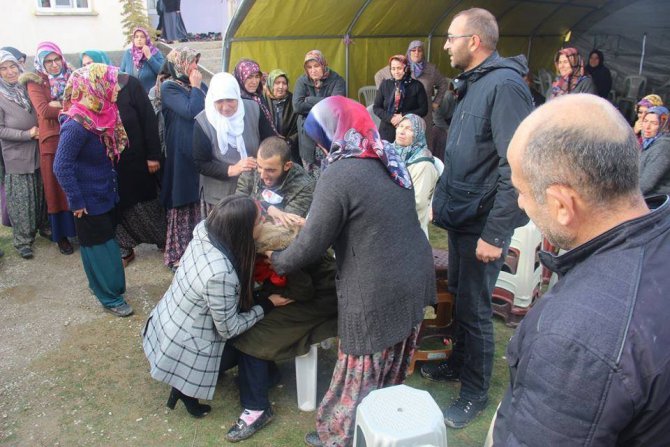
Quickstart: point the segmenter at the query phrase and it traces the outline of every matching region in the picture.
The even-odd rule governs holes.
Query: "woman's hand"
[[[294,300],[282,297],[283,296],[277,294],[273,294],[268,297],[268,298],[272,303],[275,307],[280,307],[294,302]]]
[[[86,208],[81,208],[83,209],[80,209],[73,211],[73,215],[78,218],[81,218],[84,214],[88,214]]]
[[[39,137],[39,129],[37,126],[33,126],[30,130],[30,137],[33,139],[38,139]]]
[[[634,123],[634,133],[637,135],[641,133],[642,129],[642,121],[643,120],[639,119]]]
[[[143,54],[147,60],[151,58],[152,56],[150,48],[146,45],[144,45],[141,50]]]
[[[199,88],[201,87],[202,79],[202,73],[197,69],[192,69],[189,75],[189,80],[191,87],[195,88]]]
[[[156,172],[160,169],[160,162],[152,160],[147,160],[147,164],[149,173],[152,174]]]
[[[63,108],[62,102],[53,100],[55,101],[51,101],[47,104],[51,107],[58,108]]]
[[[270,206],[268,209],[268,215],[273,218],[274,223],[282,226],[289,227],[294,225],[303,226],[305,222],[304,218],[298,215],[290,213],[285,212],[280,210],[274,206]]]
[[[241,160],[233,165],[229,166],[228,173],[229,177],[233,177],[238,176],[242,173],[251,171],[256,169],[257,164],[255,158],[251,157],[248,157]]]
[[[394,114],[391,119],[391,124],[395,127],[402,121],[403,117],[401,114]]]

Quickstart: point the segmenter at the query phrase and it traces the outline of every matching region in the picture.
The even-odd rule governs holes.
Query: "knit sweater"
[[[61,126],[60,138],[53,169],[59,183],[66,194],[69,206],[72,211],[86,208],[88,215],[99,215],[110,211],[115,205],[118,199],[116,175],[111,161],[107,156],[105,147],[99,136],[87,130],[74,119],[70,119]]]

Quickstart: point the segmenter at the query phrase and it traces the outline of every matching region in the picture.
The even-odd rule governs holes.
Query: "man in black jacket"
[[[422,376],[435,381],[461,380],[460,396],[445,412],[445,423],[452,428],[465,427],[486,406],[494,353],[491,296],[514,230],[528,221],[517,205],[517,197],[510,180],[510,171],[506,156],[507,146],[518,125],[533,109],[530,92],[522,77],[527,71],[525,58],[521,56],[506,59],[499,56],[495,49],[498,41],[498,27],[494,16],[484,9],[474,8],[458,13],[450,24],[445,48],[451,56],[451,66],[464,71],[454,81],[458,100],[452,120],[445,151],[445,169],[436,189],[434,203],[435,223],[449,231],[449,287],[456,296],[455,315],[454,352],[449,361],[438,365],[426,363],[421,370]]]
[[[568,251],[560,256],[541,253],[542,262],[560,275],[559,281],[528,313],[510,341],[506,355],[510,368],[510,386],[500,406],[493,434],[495,445],[668,446],[670,422],[670,327],[667,323],[667,292],[670,288],[666,262],[670,257],[670,201],[665,195],[644,199],[639,188],[638,173],[639,150],[634,134],[618,111],[605,100],[593,95],[577,94],[556,99],[541,107],[521,123],[510,145],[509,154],[513,183],[519,194],[519,203],[552,243]]]

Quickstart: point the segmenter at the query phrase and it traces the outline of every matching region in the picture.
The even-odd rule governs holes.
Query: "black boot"
[[[187,396],[177,389],[173,387],[167,402],[167,407],[174,410],[177,401],[181,399],[190,415],[196,418],[201,418],[207,415],[211,410],[211,406],[199,403],[198,399],[188,396]]]

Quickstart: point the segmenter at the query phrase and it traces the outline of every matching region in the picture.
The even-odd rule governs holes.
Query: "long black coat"
[[[393,113],[389,112],[389,108],[395,99],[395,81],[392,79],[386,79],[381,83],[376,95],[373,109],[376,116],[380,118],[381,122],[379,127],[379,131],[382,139],[391,142],[395,141],[395,127],[391,124],[391,120]],[[425,89],[419,81],[411,79],[409,83],[405,85],[405,96],[403,100],[399,111],[403,116],[411,113],[422,117],[426,116],[428,109],[428,101]]]
[[[147,159],[163,163],[158,128],[157,119],[152,106],[139,80],[129,75],[125,86],[120,90],[117,101],[121,120],[128,135],[129,145],[122,153],[116,167],[118,178],[118,188],[120,199],[118,206],[121,211],[138,203],[145,202],[156,198],[158,184],[156,175],[148,173]]]

